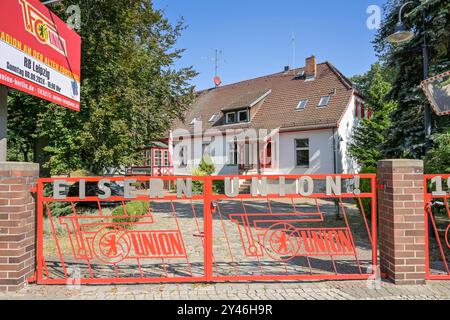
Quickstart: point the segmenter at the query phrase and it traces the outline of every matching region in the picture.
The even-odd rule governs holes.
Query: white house
[[[344,76],[329,62],[316,64],[316,58],[312,56],[306,60],[305,68],[290,70],[286,68],[283,72],[278,73],[198,92],[197,97],[185,117],[185,121],[176,121],[172,127],[171,136],[167,141],[167,151],[157,154],[165,159],[153,159],[148,163],[173,167],[172,173],[176,175],[191,175],[204,155],[209,155],[215,166],[217,175],[278,174],[326,174],[355,173],[359,167],[347,153],[353,130],[361,118],[370,117],[371,113],[363,98],[348,79]]]

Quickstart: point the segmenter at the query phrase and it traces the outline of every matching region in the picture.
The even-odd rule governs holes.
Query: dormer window
[[[301,100],[296,108],[296,110],[304,110],[306,108],[308,101],[308,99],[305,99]]]
[[[225,116],[226,118],[226,124],[244,123],[249,122],[249,111],[247,110],[241,110],[239,111],[227,112]]]
[[[330,99],[330,96],[323,96],[323,98],[322,96],[318,105],[319,108],[327,107],[329,103]]]

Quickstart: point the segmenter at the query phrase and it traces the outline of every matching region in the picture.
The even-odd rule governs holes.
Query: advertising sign
[[[426,80],[421,83],[421,86],[434,110],[437,115],[442,116],[446,115],[450,115],[450,71],[446,72]]]
[[[80,111],[80,74],[81,52],[81,37],[46,7],[37,0],[0,0],[0,83],[7,86],[38,97],[76,111]]]

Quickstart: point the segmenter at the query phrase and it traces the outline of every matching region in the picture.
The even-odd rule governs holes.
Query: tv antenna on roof
[[[291,69],[292,71],[295,67],[296,51],[296,39],[295,34],[296,33],[292,32],[291,42],[292,48],[292,59],[291,64],[292,62]]]
[[[218,87],[222,84],[221,76],[220,78],[219,74],[219,61],[221,54],[222,56],[222,51],[223,50],[215,49],[215,56],[214,61],[215,65],[214,82],[215,86]]]
[[[221,77],[219,75],[220,62],[226,63],[227,62],[223,59],[222,58],[222,50],[218,49],[215,49],[215,52],[214,57],[203,57],[200,59],[206,59],[212,62],[214,62],[214,76],[213,80],[216,87],[220,86],[222,83]]]

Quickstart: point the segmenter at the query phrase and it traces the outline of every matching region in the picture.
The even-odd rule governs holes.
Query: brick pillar
[[[35,233],[36,219],[35,200],[29,189],[35,186],[36,181],[39,175],[39,165],[30,163],[18,163],[0,162],[0,291],[16,291],[23,287],[29,277],[34,274],[35,266],[35,248],[36,240]]]
[[[380,234],[379,238],[380,258],[381,271],[386,273],[395,284],[423,284],[425,280],[425,233],[424,210],[423,161],[417,160],[383,160],[378,163],[378,180],[380,185],[378,195],[379,229]]]

